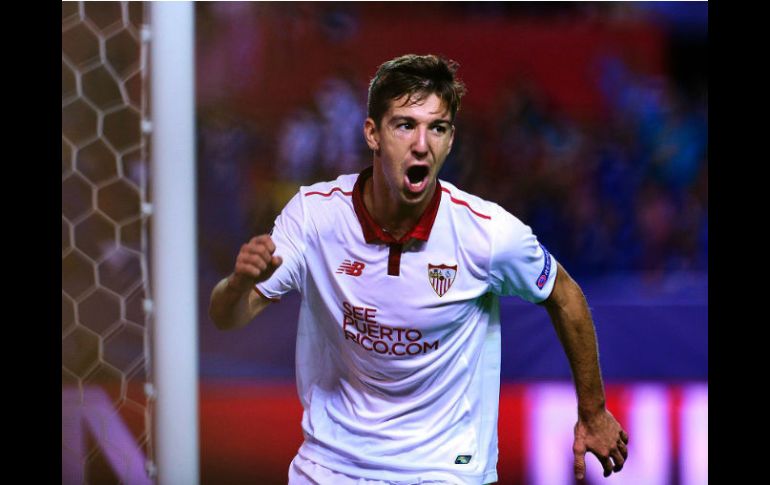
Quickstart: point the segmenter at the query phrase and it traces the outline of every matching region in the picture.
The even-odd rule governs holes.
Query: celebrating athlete
[[[515,295],[546,308],[570,363],[578,400],[574,447],[576,478],[585,476],[585,453],[590,450],[603,465],[605,476],[620,471],[627,457],[628,436],[606,407],[593,323],[582,290],[525,224],[498,205],[465,192],[437,177],[455,139],[455,119],[465,88],[456,75],[457,63],[435,56],[407,55],[382,63],[369,86],[368,115],[362,130],[374,161],[365,171],[301,188],[277,217],[271,234],[255,237],[241,247],[233,273],[217,284],[212,293],[209,314],[219,329],[238,328],[252,321],[268,304],[293,289],[302,295],[297,339],[296,368],[299,397],[304,408],[302,424],[305,439],[289,468],[289,484],[428,483],[479,484],[497,481],[497,427],[501,354],[499,296]]]

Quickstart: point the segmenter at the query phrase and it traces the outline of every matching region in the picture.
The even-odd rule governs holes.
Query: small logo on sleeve
[[[472,455],[458,455],[455,460],[455,464],[467,464],[471,461]]]
[[[537,278],[536,285],[539,289],[543,289],[548,279],[550,273],[551,265],[551,258],[549,253],[545,247],[541,243],[539,247],[543,250],[544,254],[545,261],[543,269],[539,277]]]
[[[338,274],[344,274],[352,276],[357,277],[361,275],[364,268],[365,268],[365,264],[357,261],[344,260],[336,272]]]

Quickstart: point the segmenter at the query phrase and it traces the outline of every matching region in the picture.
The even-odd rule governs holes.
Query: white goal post
[[[150,75],[151,79],[152,160],[151,179],[153,190],[152,241],[152,274],[154,329],[154,378],[157,391],[155,411],[156,422],[155,435],[158,482],[163,485],[196,485],[199,481],[198,391],[198,324],[196,234],[196,193],[194,58],[194,5],[190,2],[152,2],[151,7]]]

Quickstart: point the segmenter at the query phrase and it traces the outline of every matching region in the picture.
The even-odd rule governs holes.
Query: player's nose
[[[428,151],[428,131],[426,127],[420,127],[415,130],[415,137],[413,141],[412,147],[412,151],[417,158],[423,158],[427,155]]]

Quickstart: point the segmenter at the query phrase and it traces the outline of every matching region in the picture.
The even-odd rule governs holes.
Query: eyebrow
[[[387,122],[390,124],[394,124],[405,121],[413,124],[417,124],[417,120],[411,116],[399,115],[395,115]],[[430,122],[430,125],[446,124],[451,126],[451,120],[443,118],[439,118],[434,120]]]

